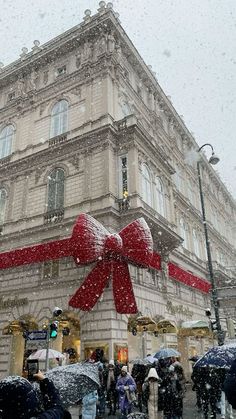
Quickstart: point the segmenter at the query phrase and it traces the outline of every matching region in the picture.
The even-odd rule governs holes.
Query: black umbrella
[[[87,363],[78,363],[65,366],[60,366],[52,369],[46,372],[45,376],[51,380],[52,380],[55,386],[58,390],[63,404],[66,407],[73,405],[78,401],[86,395],[92,391],[97,390],[100,384],[99,380],[98,369],[98,364]]]
[[[206,366],[218,368],[222,368],[229,369],[234,359],[236,359],[236,345],[235,343],[229,344],[231,343],[220,346],[219,346],[211,348],[194,364],[194,368],[201,367],[206,367]]]

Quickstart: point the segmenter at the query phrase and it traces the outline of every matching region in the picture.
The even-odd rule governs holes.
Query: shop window
[[[141,172],[142,178],[142,197],[143,199],[147,204],[151,206],[152,204],[151,184],[151,177],[150,172],[146,164],[142,164]]]
[[[48,261],[44,262],[43,267],[43,279],[51,279],[58,278],[59,276],[59,260],[54,260],[52,261]]]
[[[0,189],[0,227],[2,226],[4,222],[5,214],[6,204],[7,194],[5,189]]]
[[[14,131],[14,127],[11,125],[7,125],[0,133],[0,159],[6,157],[11,154],[12,150],[12,143]]]
[[[51,117],[51,129],[50,138],[60,135],[68,131],[68,102],[65,100],[61,100],[55,104],[52,110]]]
[[[64,170],[62,169],[54,169],[50,174],[48,177],[48,195],[47,212],[51,212],[50,211],[63,209],[64,205]]]

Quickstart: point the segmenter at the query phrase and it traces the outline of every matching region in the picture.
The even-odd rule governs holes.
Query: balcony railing
[[[56,209],[48,212],[44,214],[44,223],[46,224],[57,223],[62,221],[64,217],[64,208],[60,209]]]
[[[127,198],[123,198],[119,199],[118,198],[116,202],[118,203],[119,212],[122,213],[123,213],[129,210],[130,208],[130,201],[129,197]]]
[[[59,145],[62,143],[64,143],[67,139],[67,133],[65,133],[49,139],[49,147],[51,147]]]

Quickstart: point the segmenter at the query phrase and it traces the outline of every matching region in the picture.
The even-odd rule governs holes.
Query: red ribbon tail
[[[117,312],[123,314],[134,314],[138,312],[133,290],[132,284],[127,263],[123,261],[120,262],[116,261],[112,261],[113,269],[113,293],[116,309]]]
[[[94,268],[88,275],[80,287],[76,292],[71,298],[69,302],[69,306],[86,311],[90,311],[94,306],[97,302],[110,278],[111,270],[111,262],[107,261],[99,261]]]

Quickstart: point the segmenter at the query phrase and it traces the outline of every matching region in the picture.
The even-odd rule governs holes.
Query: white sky
[[[216,167],[231,193],[236,197],[236,9],[236,0],[113,0],[114,10],[119,12],[121,23],[146,63],[151,65],[156,72],[159,83],[171,100],[177,111],[183,118],[189,130],[193,132],[195,138],[199,145],[210,141],[221,160]],[[33,44],[33,40],[38,39],[43,43],[81,22],[85,9],[90,8],[93,15],[99,6],[97,0],[0,0],[0,59],[5,65],[18,58],[22,47],[26,46],[30,50]]]

